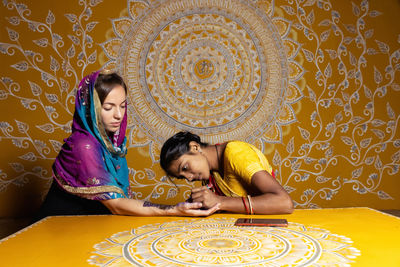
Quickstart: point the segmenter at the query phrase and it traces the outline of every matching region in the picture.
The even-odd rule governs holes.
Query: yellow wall
[[[5,1],[1,3],[0,52],[1,63],[0,88],[0,145],[0,216],[21,216],[33,213],[43,199],[51,179],[51,165],[64,138],[68,136],[74,107],[74,90],[82,76],[102,67],[117,68],[128,82],[130,93],[129,149],[127,158],[131,173],[132,188],[140,199],[147,198],[155,202],[177,202],[186,197],[192,185],[177,181],[180,186],[179,192],[166,178],[158,165],[158,152],[162,141],[182,124],[195,128],[209,142],[219,142],[232,138],[249,140],[263,150],[278,173],[278,178],[290,193],[298,208],[323,207],[366,206],[382,209],[400,209],[400,183],[398,170],[400,157],[399,115],[400,85],[399,73],[400,67],[400,4],[397,0],[374,1],[320,0],[288,1],[251,1],[253,10],[240,10],[240,6],[251,5],[246,1],[199,1],[194,3],[208,7],[218,6],[215,12],[226,19],[227,25],[219,24],[206,28],[218,19],[218,15],[189,32],[191,21],[196,21],[196,16],[188,14],[171,19],[168,15],[198,8],[185,8],[186,1],[164,1],[163,5],[183,4],[170,9],[165,13],[164,28],[149,28],[146,36],[151,42],[146,63],[153,64],[144,74],[136,73],[142,62],[129,62],[144,50],[133,51],[142,33],[160,17],[154,15],[165,7],[154,1],[143,2],[80,0],[59,3],[55,1]],[[252,88],[245,84],[222,99],[203,99],[204,104],[193,96],[180,100],[179,93],[173,90],[176,112],[158,98],[156,93],[168,91],[168,86],[152,81],[156,77],[173,77],[166,85],[175,84],[174,75],[167,73],[189,41],[195,43],[198,37],[226,48],[204,49],[213,55],[202,62],[226,64],[227,59],[217,53],[224,50],[239,61],[232,70],[234,76],[243,75],[237,82],[246,81],[249,69],[253,78],[265,75],[247,66],[267,65],[267,97],[253,96],[253,100],[261,99],[264,106],[250,114],[256,123],[249,126],[245,122],[230,129],[223,128],[222,124],[240,119],[242,103],[236,103],[235,97]],[[181,61],[183,81],[190,80],[189,87],[197,85],[188,66],[197,66],[188,59],[194,59],[202,47],[189,51]],[[151,105],[145,101],[156,102],[173,119],[180,123],[167,122],[156,114],[155,126],[147,114],[152,115]],[[255,33],[262,42],[257,46],[246,43],[252,36],[238,34],[246,31]],[[221,109],[222,120],[207,120],[209,106],[214,113]],[[221,80],[229,76],[229,64],[218,73],[208,72]],[[263,22],[267,30],[257,27],[258,11],[268,16]],[[149,91],[140,91],[139,75],[145,75]],[[244,28],[225,32],[233,20]],[[263,49],[264,59],[250,54],[256,47]],[[205,133],[200,130],[205,124],[216,127],[214,132]],[[260,123],[264,107],[269,127],[265,128]],[[179,112],[185,112],[194,118],[191,122],[181,118]],[[184,24],[176,39],[166,37],[179,31],[174,28]],[[140,114],[139,100],[149,109]],[[289,72],[274,68],[283,62]],[[280,86],[280,74],[287,80],[287,86]],[[198,18],[207,21],[207,11]],[[212,90],[203,85],[195,90]],[[197,100],[192,106],[186,101]],[[235,110],[228,110],[230,103]],[[267,115],[275,115],[271,121]],[[157,34],[151,40],[152,32]]]

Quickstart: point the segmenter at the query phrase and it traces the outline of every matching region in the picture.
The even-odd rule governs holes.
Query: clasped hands
[[[212,214],[219,210],[220,206],[220,201],[219,196],[215,194],[205,186],[200,187],[192,189],[191,198],[185,202],[179,203],[176,207],[183,215],[196,216],[207,216]]]

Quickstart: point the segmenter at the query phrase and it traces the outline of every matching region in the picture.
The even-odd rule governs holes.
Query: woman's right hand
[[[208,216],[216,212],[220,208],[220,204],[218,203],[212,207],[208,209],[199,209],[202,207],[202,203],[196,202],[192,203],[186,202],[181,202],[176,205],[173,210],[175,216]]]

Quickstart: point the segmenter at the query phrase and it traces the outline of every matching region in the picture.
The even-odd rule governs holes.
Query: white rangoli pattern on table
[[[297,223],[290,222],[288,228],[274,227],[240,227],[234,226],[234,218],[199,219],[174,221],[161,224],[152,224],[139,227],[130,231],[118,233],[105,241],[95,245],[95,251],[89,262],[101,266],[116,266],[127,265],[150,266],[280,266],[320,266],[327,265],[348,266],[352,259],[360,254],[358,250],[351,246],[352,241],[346,237],[333,234],[326,230],[302,225]]]

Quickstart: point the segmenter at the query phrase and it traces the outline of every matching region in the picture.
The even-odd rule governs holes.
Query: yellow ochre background
[[[102,67],[119,70],[127,81],[130,92],[127,158],[132,189],[138,198],[160,203],[175,203],[186,198],[192,185],[183,181],[175,181],[177,187],[167,179],[158,164],[158,156],[162,141],[183,123],[201,131],[203,126],[214,126],[220,135],[205,133],[201,136],[212,143],[223,141],[216,136],[231,137],[250,141],[264,152],[277,174],[277,178],[290,194],[298,208],[369,206],[378,209],[400,209],[400,182],[399,178],[400,142],[399,132],[400,96],[400,2],[395,0],[376,1],[319,0],[275,1],[193,1],[192,5],[218,6],[211,17],[206,12],[196,15],[196,6],[186,9],[187,1],[146,1],[73,0],[60,3],[52,1],[3,0],[1,4],[0,49],[1,70],[0,77],[0,217],[17,217],[33,214],[44,198],[51,181],[51,166],[65,138],[70,134],[75,90],[82,77]],[[267,129],[263,125],[228,124],[240,118],[242,103],[234,102],[247,90],[249,99],[262,101],[273,106],[280,101],[274,110],[266,108]],[[206,84],[196,87],[195,78],[214,78],[212,88],[222,86],[219,80],[228,77],[230,71],[239,78],[221,98],[195,99],[201,93],[213,93]],[[255,81],[264,75],[258,68],[249,68],[251,64],[267,70],[268,97],[255,94],[237,84],[253,76],[255,85],[263,84]],[[173,77],[174,59],[179,59],[180,51],[189,51],[181,60],[182,81],[195,92],[176,92],[167,88],[179,84]],[[268,32],[265,39],[252,47],[248,41],[256,38],[242,32],[261,31],[251,20],[253,13],[263,18]],[[130,62],[136,55],[134,50],[140,36],[146,29],[147,36],[143,46],[148,48],[147,61],[140,62],[141,49],[135,62]],[[167,120],[163,117],[151,118],[155,101],[173,122],[164,128],[156,128]],[[174,19],[167,17],[169,11],[155,16],[156,12],[174,4],[184,6]],[[198,46],[189,49],[188,42],[200,37],[208,44],[219,44],[210,48]],[[160,92],[169,93],[177,98],[168,105],[158,96]],[[163,43],[163,37],[182,31],[182,39]],[[264,118],[260,108],[249,115],[258,122]],[[148,89],[137,93],[143,83],[140,75],[146,76]],[[213,118],[206,112],[209,107],[223,116]],[[195,72],[198,66],[210,67],[209,72],[201,73]],[[234,68],[229,65],[224,50],[232,56]],[[188,26],[198,20],[208,22],[193,26],[193,33]],[[138,100],[148,107],[140,114]],[[226,30],[231,23],[238,31],[230,33]],[[253,55],[263,49],[265,59]],[[159,27],[151,28],[153,21],[158,19]],[[204,60],[197,64],[194,60],[200,55]],[[226,25],[217,20],[225,16]],[[205,110],[199,116],[194,110]],[[240,14],[240,6],[248,7]],[[135,73],[143,67],[143,74]],[[188,119],[178,112],[186,112]]]

